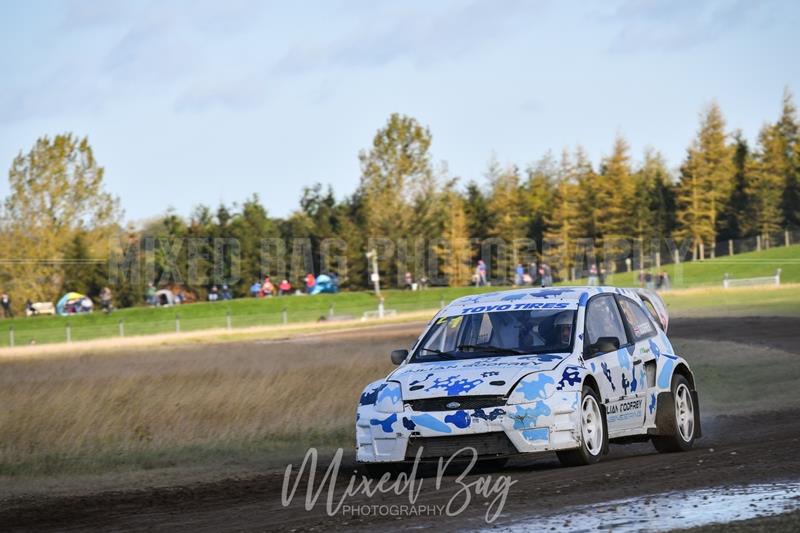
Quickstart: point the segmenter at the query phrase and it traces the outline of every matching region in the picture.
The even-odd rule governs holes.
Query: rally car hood
[[[400,383],[404,400],[452,396],[477,395],[507,395],[518,381],[524,376],[532,372],[552,370],[566,358],[568,354],[540,354],[538,355],[494,357],[421,363],[410,363],[402,366],[388,376],[387,380]]]

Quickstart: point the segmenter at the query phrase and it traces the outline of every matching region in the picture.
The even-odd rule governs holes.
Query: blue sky
[[[17,153],[28,150],[38,136],[69,131],[88,136],[100,163],[106,167],[107,187],[121,198],[129,221],[160,214],[170,206],[186,216],[196,204],[233,203],[257,191],[272,216],[284,216],[296,208],[302,187],[319,181],[333,184],[339,198],[355,190],[359,177],[358,153],[393,111],[410,114],[432,129],[434,160],[447,162],[450,175],[481,179],[492,151],[502,163],[528,164],[548,151],[582,143],[595,163],[610,150],[616,132],[625,134],[638,161],[646,146],[655,146],[676,168],[697,127],[697,114],[710,99],[719,101],[731,129],[740,128],[753,140],[764,121],[776,118],[784,85],[800,92],[799,40],[800,2],[752,1],[627,0],[598,2],[508,1],[376,2],[372,1],[266,2],[248,0],[165,2],[64,1],[4,2],[0,6],[0,165],[4,173]],[[0,197],[8,194],[7,180],[0,180]]]

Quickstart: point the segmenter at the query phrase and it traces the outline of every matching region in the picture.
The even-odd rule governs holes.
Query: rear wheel
[[[696,410],[689,382],[684,376],[675,374],[672,379],[671,387],[674,406],[674,423],[669,435],[653,436],[652,441],[657,451],[664,453],[686,451],[692,447],[695,439],[696,431]]]
[[[566,466],[578,466],[592,464],[599,461],[600,456],[607,447],[608,438],[607,425],[604,413],[600,406],[600,397],[591,387],[584,387],[582,394],[580,416],[581,444],[579,448],[571,450],[558,451],[557,455],[561,463]]]

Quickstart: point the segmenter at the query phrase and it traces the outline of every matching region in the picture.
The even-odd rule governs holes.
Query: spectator
[[[654,285],[653,276],[652,274],[649,270],[644,273],[645,288],[650,289],[650,290],[654,289]]]
[[[305,283],[306,291],[307,293],[311,293],[316,284],[316,280],[314,275],[310,272],[308,272],[305,279]]]
[[[476,286],[487,286],[487,270],[485,262],[481,258],[478,262],[476,269]]]
[[[514,284],[516,286],[521,286],[523,283],[523,281],[525,270],[522,264],[518,263],[516,267],[515,273]]]
[[[278,295],[292,294],[291,293],[292,287],[290,282],[286,279],[284,279],[279,283],[278,288]]]
[[[670,278],[667,272],[666,271],[662,271],[659,276],[661,283],[661,287],[660,285],[661,290],[667,291],[670,290],[670,285],[671,283]]]
[[[545,263],[541,263],[539,269],[539,273],[541,281],[541,286],[543,287],[552,286],[552,271],[549,265]]]
[[[408,271],[405,273],[404,280],[404,289],[408,290],[412,290],[414,288],[413,285],[413,278],[412,274]]]
[[[222,299],[225,300],[232,300],[233,298],[232,292],[227,284],[223,284],[221,295]]]
[[[253,297],[258,297],[260,293],[261,289],[261,284],[257,279],[250,287],[249,291],[252,298]]]
[[[4,318],[13,318],[13,312],[11,308],[11,300],[7,293],[3,293],[0,297],[0,305],[2,307]]]
[[[589,271],[587,284],[590,286],[598,286],[598,271],[596,263],[592,263],[589,268]]]
[[[212,302],[216,302],[219,298],[218,288],[215,284],[211,289],[208,295],[208,301]]]
[[[261,286],[260,295],[263,297],[270,297],[274,295],[275,291],[275,287],[271,281],[270,276],[266,276]]]
[[[151,281],[145,291],[145,300],[147,305],[154,306],[156,305],[156,291],[154,286]]]
[[[33,301],[30,298],[26,300],[25,307],[26,316],[32,316],[38,313],[34,307]]]
[[[100,295],[101,307],[105,314],[109,314],[113,311],[112,294],[110,287],[105,287],[101,290]]]
[[[601,266],[599,273],[599,280],[601,285],[605,285],[606,283],[606,277],[607,273],[605,268]]]
[[[528,271],[528,275],[530,279],[529,284],[534,285],[535,285],[537,277],[537,267],[536,262],[532,262],[529,264]]]

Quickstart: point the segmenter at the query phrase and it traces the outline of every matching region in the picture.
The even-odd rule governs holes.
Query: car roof
[[[634,296],[635,292],[629,289],[606,286],[561,286],[541,288],[531,287],[475,294],[458,298],[452,301],[449,305],[485,304],[519,302],[551,302],[558,301],[575,303],[597,294],[604,293],[616,293]]]

